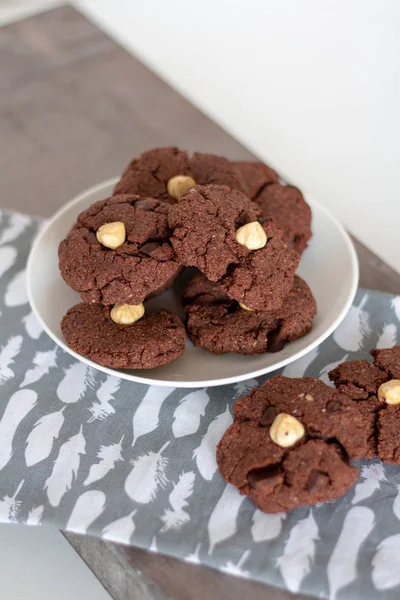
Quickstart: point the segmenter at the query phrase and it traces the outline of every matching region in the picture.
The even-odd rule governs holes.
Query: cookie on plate
[[[210,282],[203,274],[197,273],[183,291],[182,299],[187,317],[186,327],[189,337],[195,346],[206,349],[216,354],[231,352],[250,355],[280,351],[287,342],[297,339],[307,334],[312,329],[312,320],[316,313],[316,302],[307,284],[299,277],[295,275],[293,287],[280,309],[269,312],[244,310],[236,301],[230,299],[217,283]]]
[[[138,304],[151,294],[171,283],[180,270],[180,265],[176,262],[173,250],[169,240],[170,233],[167,217],[169,205],[161,201],[132,195],[118,195],[96,203],[79,215],[76,225],[61,243],[59,249],[59,264],[61,273],[64,279],[73,289],[81,294],[81,298],[86,302],[109,304],[120,302]]]
[[[367,458],[379,457],[385,462],[400,464],[400,438],[398,433],[400,421],[400,345],[389,349],[377,349],[370,351],[374,359],[374,365],[365,360],[356,360],[343,363],[329,373],[329,378],[333,381],[336,388],[354,401],[361,412],[369,418],[368,433],[369,438]]]
[[[143,315],[143,307],[137,307],[118,305],[111,310],[98,304],[80,303],[69,310],[62,320],[61,329],[67,344],[71,349],[101,365],[112,368],[131,369],[149,369],[167,364],[179,358],[185,351],[186,336],[184,327],[180,319],[175,315],[164,310],[157,314],[145,314],[135,322],[135,319]]]
[[[282,239],[280,231],[272,219],[266,221],[262,227],[257,221],[258,214],[256,206],[241,193],[222,186],[195,186],[183,195],[178,203],[170,207],[169,224],[172,230],[171,242],[179,260],[183,265],[196,267],[212,281],[217,282],[228,295],[250,309],[265,310],[277,310],[293,286],[294,274],[300,259],[299,254],[290,249]]]
[[[257,197],[256,201],[262,212],[262,217],[267,218],[272,217],[282,230],[282,237],[288,244],[292,248],[300,254],[304,251],[312,234],[311,229],[311,224],[312,216],[310,208],[299,189],[293,186],[274,183],[265,187]]]
[[[204,185],[213,184],[225,185],[233,189],[245,191],[245,184],[241,174],[235,164],[223,157],[197,152],[190,157],[187,152],[174,147],[156,148],[143,153],[139,158],[134,158],[126,168],[115,188],[114,193],[128,193],[160,199],[174,204],[186,190],[196,184]]]
[[[358,459],[365,454],[367,443],[364,417],[349,398],[314,378],[292,379],[280,376],[276,376],[251,392],[247,397],[241,398],[234,405],[234,423],[225,433],[217,449],[217,462],[221,473],[226,480],[238,488],[241,493],[249,496],[262,511],[271,513],[286,511],[302,505],[309,505],[334,499],[346,493],[357,481],[358,469],[349,465],[349,460]]]
[[[245,183],[245,194],[252,200],[256,200],[258,196],[262,191],[266,185],[279,182],[279,176],[272,168],[260,161],[235,161],[234,164],[241,174]]]

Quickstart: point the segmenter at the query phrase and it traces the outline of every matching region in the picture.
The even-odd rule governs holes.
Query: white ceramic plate
[[[314,321],[313,330],[306,336],[287,345],[281,352],[254,356],[245,356],[233,354],[218,356],[196,348],[188,341],[186,354],[171,364],[149,370],[121,370],[105,368],[72,351],[66,344],[60,328],[60,321],[69,308],[80,301],[79,295],[69,288],[60,275],[58,267],[58,246],[75,222],[77,215],[91,204],[110,195],[116,178],[91,188],[67,204],[55,214],[38,236],[29,257],[27,271],[27,282],[29,299],[34,311],[47,333],[66,351],[97,369],[132,381],[162,386],[185,387],[205,387],[222,385],[252,378],[275,370],[299,358],[314,348],[330,335],[343,319],[351,305],[358,285],[358,262],[352,242],[341,226],[324,208],[307,198],[313,212],[313,237],[309,247],[303,255],[298,272],[310,286],[318,305],[318,314]],[[181,313],[176,291],[171,290],[145,303],[149,310],[158,310],[164,308]]]

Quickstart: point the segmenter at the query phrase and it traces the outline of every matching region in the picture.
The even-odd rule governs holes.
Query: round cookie
[[[128,193],[160,199],[174,204],[177,199],[169,194],[168,187],[168,182],[173,178],[180,175],[191,177],[198,184],[204,185],[213,184],[225,185],[233,189],[244,191],[245,184],[241,175],[234,164],[225,158],[210,154],[195,152],[191,158],[187,152],[174,147],[156,148],[143,153],[139,158],[134,158],[126,168],[115,188],[114,194]]]
[[[71,349],[101,365],[112,368],[131,369],[148,369],[164,365],[173,361],[180,357],[185,351],[186,334],[181,320],[175,315],[166,311],[162,311],[157,314],[146,314],[139,320],[131,325],[118,325],[111,320],[108,308],[96,304],[80,303],[70,309],[61,321],[61,329],[68,345]]]
[[[241,493],[251,497],[260,510],[267,512],[280,512],[290,510],[298,506],[327,501],[343,495],[358,479],[358,469],[350,466],[349,460],[357,459],[364,455],[367,443],[364,418],[349,398],[314,378],[293,379],[277,376],[251,392],[249,396],[239,399],[234,406],[234,423],[225,433],[217,449],[217,463],[224,478],[239,489]]]
[[[182,299],[187,317],[186,327],[189,337],[195,346],[204,348],[216,354],[231,352],[250,355],[281,350],[287,341],[292,341],[308,333],[312,327],[312,320],[316,313],[316,304],[308,285],[299,277],[295,275],[293,287],[280,309],[270,312],[244,310],[236,301],[231,300],[218,285],[210,281],[200,273],[195,275],[183,292]]]
[[[256,200],[258,196],[266,185],[279,182],[279,176],[273,169],[260,161],[235,161],[234,164],[242,176],[245,183],[245,194],[252,200]]]
[[[183,195],[178,203],[170,207],[169,222],[172,231],[171,242],[179,261],[186,266],[195,266],[212,281],[217,282],[230,297],[250,308],[261,310],[277,310],[292,288],[294,276],[300,257],[283,242],[280,232],[273,220],[269,220],[261,227],[257,222],[257,206],[239,192],[220,186],[195,186]],[[240,233],[250,225],[251,230],[256,229],[256,242],[262,241],[254,249],[252,235],[244,241],[240,238],[241,244],[237,240]]]
[[[257,197],[256,201],[261,209],[263,218],[267,218],[272,217],[282,230],[282,237],[288,244],[292,248],[300,254],[306,249],[308,240],[311,238],[311,222],[312,216],[310,207],[305,201],[303,195],[296,187],[290,186],[285,186],[278,183],[274,183],[265,187]]]
[[[68,285],[81,294],[81,298],[86,302],[109,304],[121,302],[132,304],[138,304],[151,294],[171,283],[181,268],[175,259],[173,250],[169,240],[170,231],[168,226],[167,217],[169,205],[158,200],[130,195],[118,195],[96,203],[79,215],[76,225],[59,246],[59,263],[61,274]],[[109,223],[124,223],[126,238],[124,243],[115,249],[107,247],[98,241],[96,235],[101,227]]]

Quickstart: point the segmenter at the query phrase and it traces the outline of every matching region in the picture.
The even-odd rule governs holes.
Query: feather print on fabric
[[[192,495],[195,478],[195,473],[191,471],[180,474],[178,481],[174,486],[169,496],[169,503],[172,509],[166,509],[160,519],[165,523],[161,531],[162,533],[171,529],[178,529],[187,522],[190,521],[190,516],[185,510],[188,505],[187,499]]]
[[[253,540],[256,542],[262,542],[271,540],[277,538],[281,532],[282,526],[282,521],[286,518],[286,514],[284,513],[267,514],[257,509],[256,509],[253,515],[252,520],[251,532]]]
[[[397,296],[392,299],[391,304],[392,309],[394,310],[398,320],[400,323],[400,296]]]
[[[62,402],[68,404],[77,402],[83,398],[88,386],[93,386],[95,381],[94,376],[94,371],[84,363],[76,362],[71,365],[65,370],[65,374],[57,388],[57,396]]]
[[[16,213],[12,213],[9,218],[9,224],[7,228],[3,230],[2,234],[0,236],[0,245],[8,243],[18,238],[25,229],[30,224],[31,220],[28,216],[22,214]]]
[[[108,376],[106,380],[102,382],[96,393],[97,399],[94,401],[89,409],[91,416],[88,420],[88,422],[92,422],[96,420],[104,420],[110,415],[115,413],[115,408],[109,403],[116,398],[114,398],[114,394],[118,391],[121,384],[121,380],[113,376]]]
[[[98,462],[91,465],[88,475],[83,485],[86,486],[105,477],[108,472],[114,468],[117,462],[122,460],[122,449],[123,435],[119,443],[115,443],[107,446],[103,445],[100,448],[97,454]]]
[[[386,481],[386,478],[383,464],[380,461],[371,465],[362,466],[361,469],[360,479],[362,479],[355,487],[354,496],[351,502],[354,505],[372,496],[375,491],[380,489],[380,483]]]
[[[43,352],[38,351],[35,355],[33,362],[34,367],[26,372],[25,377],[23,381],[19,387],[22,388],[30,385],[40,380],[44,375],[48,374],[51,368],[57,366],[56,362],[56,358],[57,348],[53,348],[55,349]]]
[[[86,533],[91,524],[102,514],[106,503],[106,496],[102,491],[96,490],[91,490],[83,493],[77,500],[67,523],[66,528],[68,530],[81,533]]]
[[[342,363],[346,361],[347,361],[349,354],[347,353],[339,360],[331,363],[327,365],[322,368],[319,374],[319,379],[323,381],[326,385],[333,387],[333,385],[328,376],[329,372],[337,367]]]
[[[251,392],[252,389],[258,385],[258,383],[255,379],[251,379],[246,381],[236,383],[233,387],[235,391],[233,398],[234,399],[244,396]]]
[[[301,520],[291,529],[289,537],[284,547],[283,553],[277,560],[277,565],[287,588],[293,593],[298,592],[304,579],[310,572],[314,562],[316,549],[315,542],[319,540],[318,531],[318,527],[311,509],[308,516]]]
[[[376,346],[377,349],[381,349],[390,348],[396,345],[397,337],[397,329],[396,325],[392,324],[385,324]]]
[[[396,517],[400,520],[400,486],[398,485],[396,485],[397,490],[397,494],[394,500],[393,505],[393,511]]]
[[[349,311],[346,317],[333,333],[333,338],[337,345],[347,352],[354,352],[358,351],[363,347],[365,339],[370,335],[371,331],[368,313],[363,309],[369,297],[366,293],[358,306],[351,306]]]
[[[335,600],[339,591],[354,581],[357,576],[357,559],[361,546],[368,536],[374,527],[375,519],[373,511],[367,507],[355,506],[346,515],[340,535],[327,565],[327,571],[330,593],[330,599]]]
[[[43,416],[35,423],[28,436],[26,444],[25,455],[25,462],[28,467],[32,466],[44,460],[50,455],[53,445],[55,439],[58,439],[61,428],[64,422],[64,417],[63,413],[65,406],[60,411],[54,412]]]
[[[22,480],[11,498],[6,494],[0,501],[0,522],[6,522],[8,521],[13,522],[17,521],[22,502],[16,499],[24,484],[24,480]]]
[[[205,410],[210,400],[209,396],[205,390],[197,390],[183,397],[180,402],[174,413],[172,428],[175,438],[179,438],[188,435],[190,435],[197,432],[200,426],[201,418],[205,414]]]
[[[169,441],[162,446],[158,452],[150,452],[141,455],[131,462],[132,469],[125,481],[125,490],[128,496],[134,501],[141,504],[146,504],[152,501],[156,497],[159,487],[164,488],[167,482],[166,475],[166,471],[168,464],[168,459],[162,456],[163,451],[170,445]]]
[[[28,300],[26,286],[26,271],[24,270],[17,273],[13,278],[9,284],[6,293],[4,297],[5,305],[9,307],[13,307],[22,305],[28,303]]]
[[[227,484],[222,493],[210,516],[208,524],[209,550],[208,554],[212,554],[216,545],[226,540],[234,535],[237,530],[237,519],[240,508],[245,498],[239,492],[234,486]]]
[[[216,447],[226,429],[232,424],[232,417],[227,404],[225,411],[216,417],[210,424],[198,447],[193,451],[193,457],[196,461],[197,466],[200,473],[205,480],[210,481],[217,470],[216,453]]]
[[[379,544],[376,552],[372,560],[372,581],[375,588],[380,591],[389,589],[399,585],[400,583],[399,557],[400,553],[400,534],[396,534],[388,537]]]
[[[171,387],[166,387],[162,388],[154,386],[150,386],[135,412],[133,419],[133,437],[132,446],[134,446],[137,440],[142,436],[154,431],[159,426],[159,414],[164,400],[176,389]]]
[[[200,564],[200,553],[201,543],[199,543],[196,547],[194,552],[189,554],[185,557],[184,556],[184,561],[187,562],[194,564]]]
[[[158,552],[158,550],[156,537],[155,535],[152,539],[151,546],[150,544],[149,550],[152,552]]]
[[[114,521],[103,528],[101,532],[101,537],[104,539],[112,540],[120,543],[129,544],[132,536],[135,530],[135,523],[133,518],[138,510],[135,509],[127,515]]]
[[[37,393],[28,389],[24,389],[14,393],[9,400],[0,422],[0,471],[6,466],[11,458],[14,438],[18,427],[23,420],[35,406],[37,401]]]
[[[222,571],[234,576],[247,577],[250,575],[250,572],[242,569],[243,564],[245,563],[248,558],[250,554],[250,550],[246,550],[242,555],[238,562],[236,563],[229,561],[224,565],[221,568]]]
[[[60,503],[63,496],[71,487],[77,476],[80,464],[80,456],[86,453],[85,449],[86,445],[85,439],[83,435],[81,426],[78,434],[71,437],[61,447],[58,455],[54,462],[52,471],[44,485],[49,502],[53,507],[57,507]]]
[[[24,323],[25,329],[28,335],[33,339],[37,340],[43,332],[43,330],[41,326],[34,313],[32,311],[21,320]]]
[[[293,362],[285,367],[282,373],[283,376],[292,378],[303,377],[308,368],[318,355],[320,349],[317,347],[302,357]]]
[[[31,509],[28,514],[27,518],[25,522],[26,525],[35,526],[40,525],[40,522],[44,511],[44,507],[42,504]]]
[[[17,252],[15,248],[10,246],[0,247],[0,279],[14,264],[17,256]]]
[[[23,338],[19,335],[10,338],[5,345],[0,350],[0,384],[3,383],[14,376],[14,372],[10,367],[15,361],[16,356],[20,353]]]

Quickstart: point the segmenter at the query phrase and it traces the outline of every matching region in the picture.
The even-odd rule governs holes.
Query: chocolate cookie
[[[124,171],[114,190],[115,194],[128,193],[160,199],[173,203],[177,201],[182,192],[197,183],[203,185],[214,184],[225,185],[233,189],[244,191],[245,184],[241,175],[234,164],[225,158],[213,155],[195,152],[191,158],[186,151],[182,151],[177,148],[170,147],[168,148],[155,148],[144,153],[138,158],[134,158]],[[182,176],[182,179],[176,179]]]
[[[242,176],[245,183],[245,192],[248,197],[253,200],[256,200],[258,196],[266,185],[279,182],[279,176],[274,170],[265,164],[259,161],[235,161],[234,164]]]
[[[223,477],[238,488],[241,493],[251,497],[260,510],[267,512],[282,512],[304,505],[327,501],[342,496],[358,479],[358,469],[350,466],[349,460],[357,459],[365,454],[367,442],[365,430],[365,419],[348,397],[330,388],[320,381],[312,378],[293,379],[277,376],[251,392],[249,396],[239,399],[234,406],[234,423],[225,433],[217,449],[217,462]]]
[[[96,203],[79,215],[75,226],[59,246],[59,264],[61,273],[64,279],[73,289],[81,294],[82,300],[95,303],[112,304],[119,302],[138,304],[148,296],[172,281],[181,268],[175,260],[174,253],[169,240],[170,231],[168,226],[167,217],[169,205],[158,200],[146,199],[131,195],[118,195]],[[103,226],[111,223],[111,233],[106,230]]]
[[[217,284],[209,281],[203,274],[199,273],[193,277],[184,291],[182,299],[187,317],[187,330],[189,337],[195,346],[204,348],[216,354],[231,352],[250,355],[281,350],[287,341],[292,341],[307,334],[312,329],[312,320],[316,313],[316,304],[310,289],[300,277],[295,276],[293,287],[280,309],[269,312],[244,310],[236,301],[230,299]]]
[[[377,349],[370,352],[374,358],[374,365],[365,360],[359,360],[343,363],[329,373],[329,377],[334,383],[336,388],[354,401],[359,409],[368,419],[368,451],[365,458],[372,458],[377,456],[386,462],[400,464],[400,437],[398,433],[398,420],[400,416],[400,346],[389,349]]]
[[[283,300],[289,293],[293,285],[294,276],[300,257],[283,242],[280,232],[273,220],[267,220],[263,226],[258,223],[256,205],[239,192],[220,186],[196,186],[185,193],[177,204],[171,206],[169,213],[169,224],[173,231],[171,242],[179,261],[186,266],[194,266],[204,273],[208,279],[218,283],[230,297],[240,302],[249,308],[263,310],[277,310],[282,304]]]
[[[274,183],[265,187],[257,197],[256,202],[260,207],[264,218],[272,217],[283,231],[282,236],[289,246],[301,254],[307,246],[307,242],[311,237],[311,221],[312,217],[310,207],[305,201],[301,192],[296,187],[290,186],[285,186],[278,183]]]
[[[109,310],[101,305],[81,303],[71,308],[63,318],[61,324],[61,329],[69,347],[78,353],[105,367],[128,369],[149,369],[166,364],[180,357],[185,351],[185,341],[186,337],[183,324],[177,316],[166,311],[162,311],[157,314],[146,314],[139,320],[131,325],[119,325],[111,320]]]

